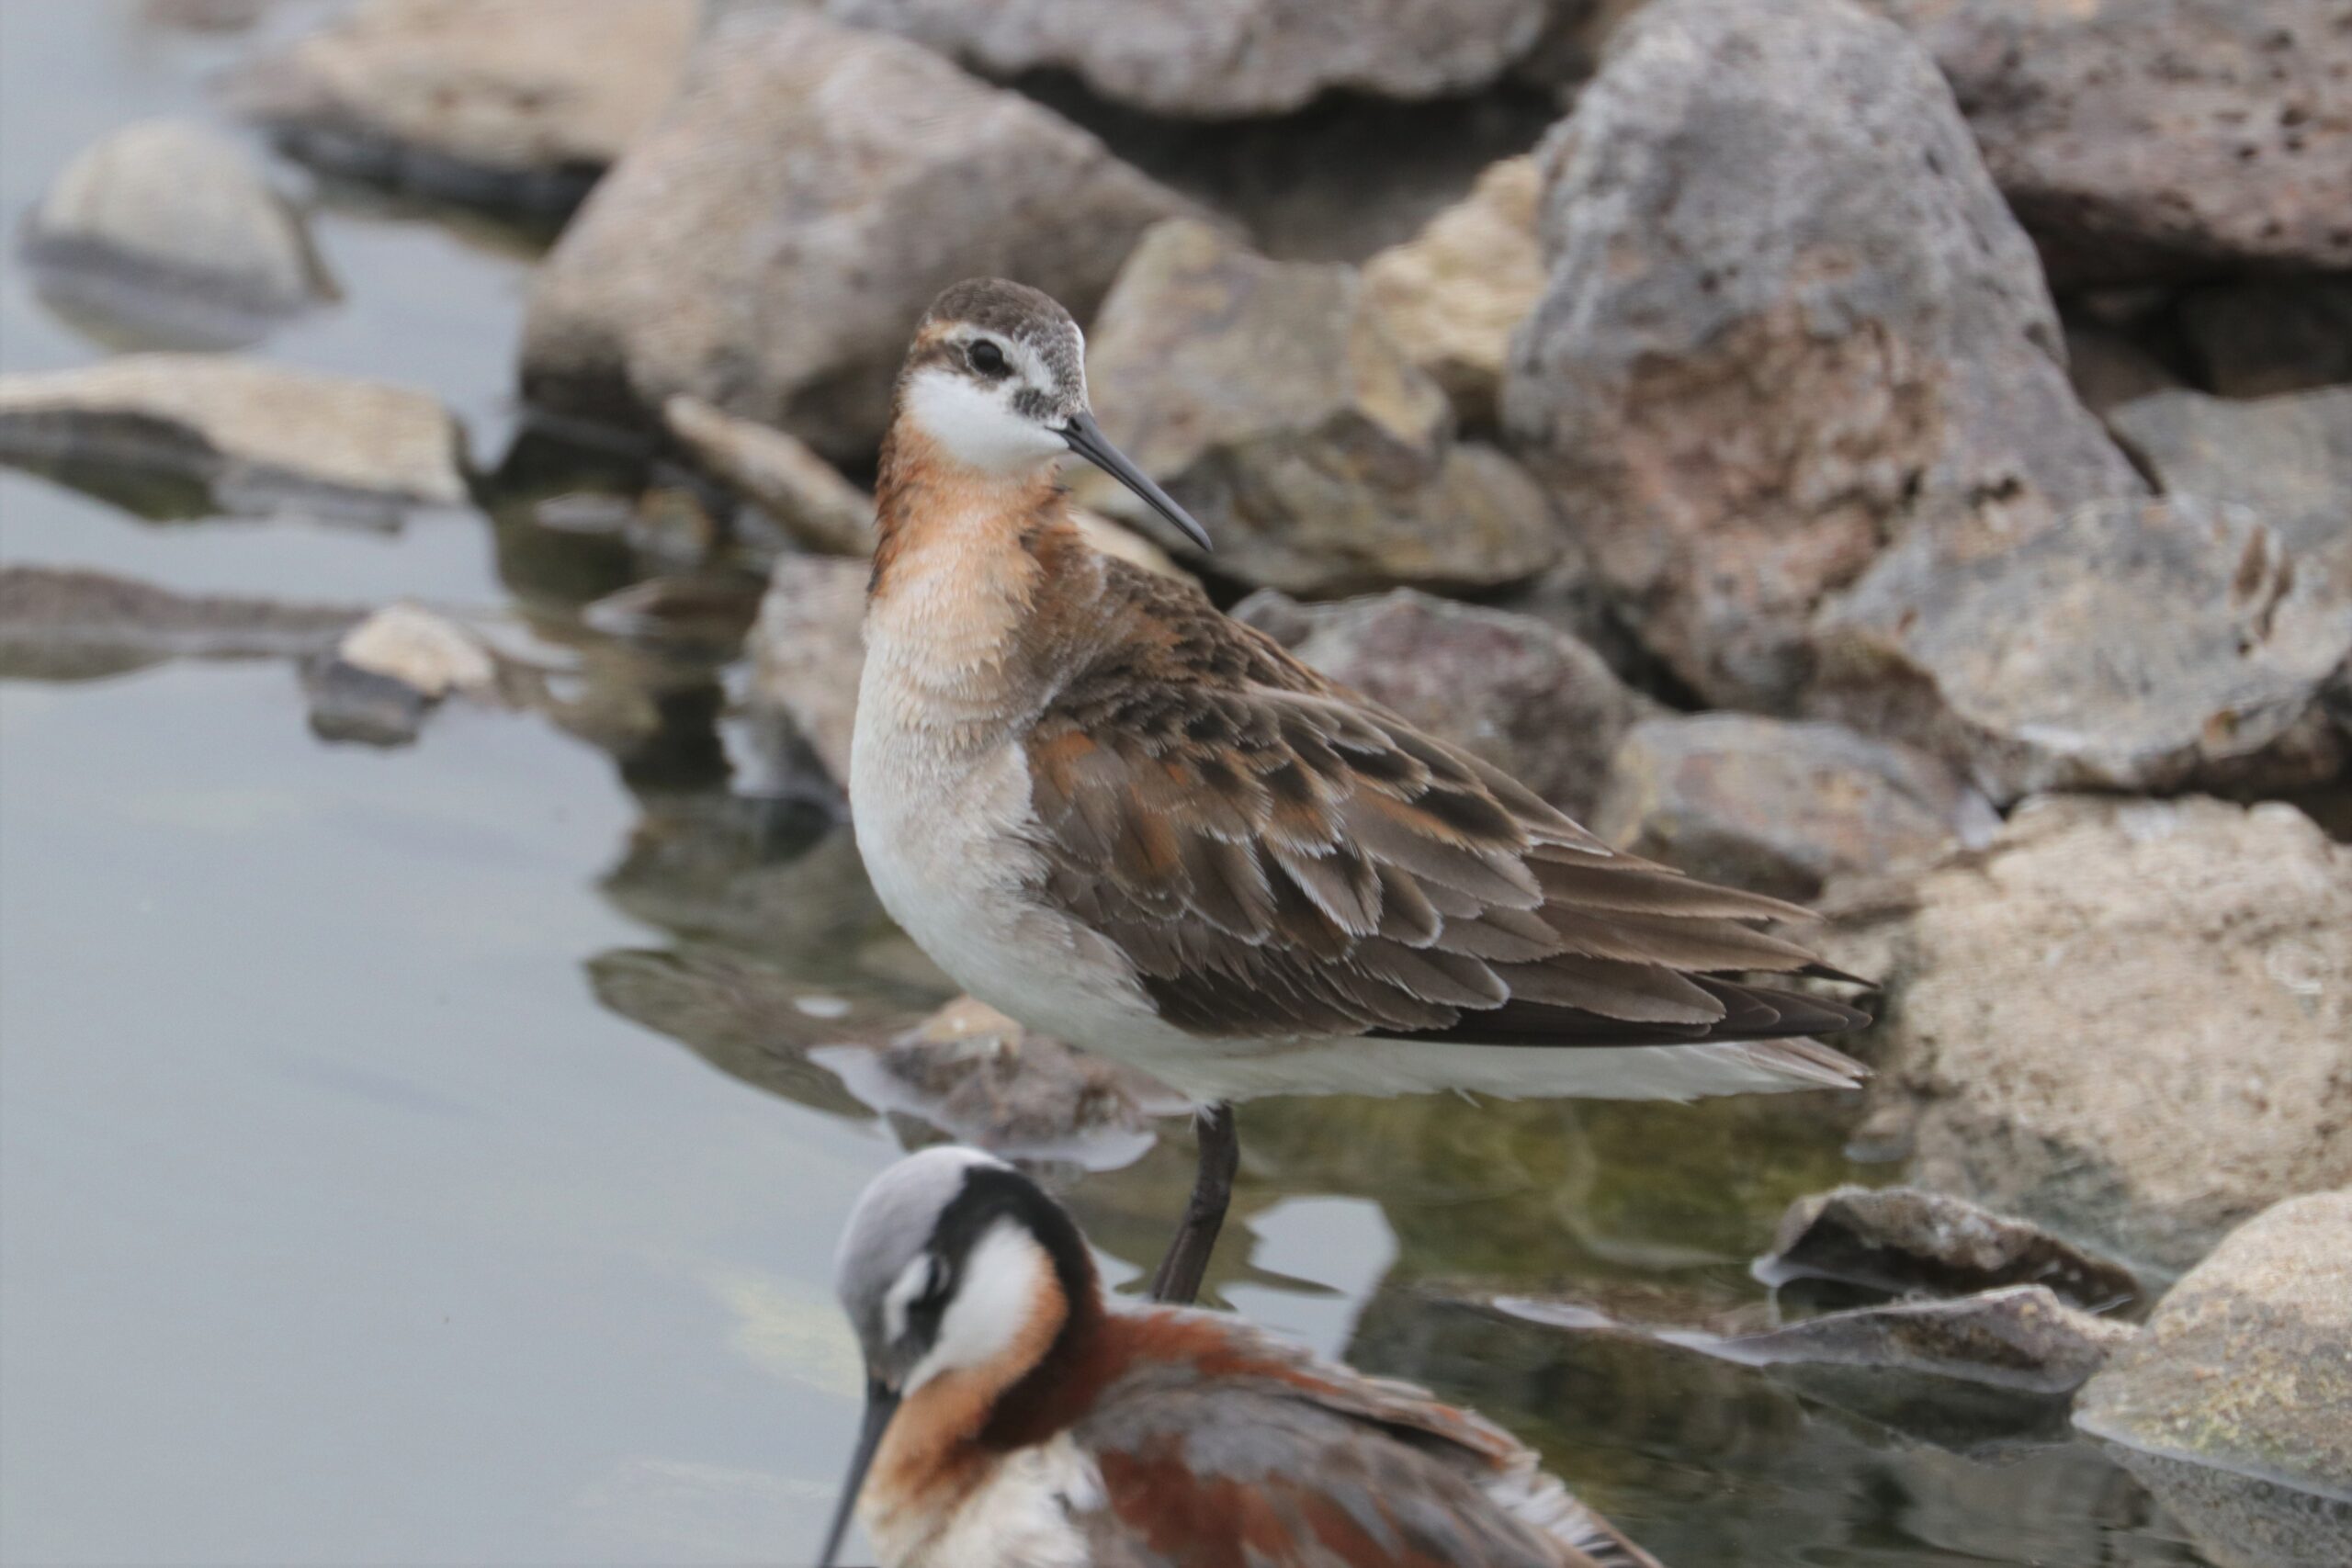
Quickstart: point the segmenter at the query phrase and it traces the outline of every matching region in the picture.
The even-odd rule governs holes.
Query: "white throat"
[[[917,372],[909,385],[903,412],[913,427],[954,460],[986,472],[1009,476],[1032,472],[1065,454],[1068,446],[1059,435],[1016,412],[1011,404],[1019,384],[1012,380],[987,387],[966,377],[934,367]]]

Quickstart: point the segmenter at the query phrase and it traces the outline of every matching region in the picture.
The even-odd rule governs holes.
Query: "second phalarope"
[[[865,1422],[820,1568],[831,1564],[854,1507],[887,1568],[1654,1568],[1657,1562],[1579,1503],[1507,1433],[1405,1384],[1363,1376],[1223,1315],[1166,1306],[1114,1311],[1104,1302],[1085,1239],[1066,1212],[1020,1173],[977,1151],[943,1146],[908,1157],[881,1174],[857,1205],[840,1246],[838,1288],[861,1342],[868,1382]]]
[[[1204,1107],[1195,1200],[1153,1284],[1162,1299],[1191,1300],[1221,1221],[1237,1156],[1229,1103],[1263,1093],[1464,1089],[1497,1095],[1662,1099],[1853,1085],[1864,1069],[1807,1037],[1868,1021],[1846,1004],[1736,978],[1753,973],[1826,973],[1810,952],[1752,923],[1804,917],[1794,906],[1697,881],[1609,847],[1504,773],[1317,675],[1265,636],[1222,615],[1198,588],[1102,556],[1081,542],[1055,475],[1072,451],[1106,470],[1205,549],[1206,532],[1108,442],[1089,411],[1080,329],[1054,299],[1019,284],[988,278],[948,288],[922,319],[899,377],[884,453],[849,794],[859,845],[885,908],[970,993],[1033,1027],[1138,1065]]]

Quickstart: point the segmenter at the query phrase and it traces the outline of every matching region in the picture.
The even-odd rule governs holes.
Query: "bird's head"
[[[1105,470],[1205,551],[1212,542],[1201,525],[1108,441],[1093,418],[1086,391],[1083,334],[1066,309],[1040,290],[1003,279],[981,278],[958,283],[939,295],[920,323],[899,379],[897,420],[945,460],[993,477],[1022,478],[1045,470],[1072,451]]]

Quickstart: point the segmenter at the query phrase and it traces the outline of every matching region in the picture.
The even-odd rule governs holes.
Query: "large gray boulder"
[[[364,0],[326,27],[244,64],[227,82],[232,105],[271,130],[289,152],[322,166],[493,207],[558,212],[570,210],[598,175],[649,126],[675,89],[698,17],[697,0],[628,0],[625,3],[548,4],[542,0]]]
[[[1113,157],[1098,141],[1023,97],[987,86],[918,46],[797,11],[734,17],[698,45],[681,96],[596,190],[539,271],[529,302],[523,352],[524,389],[534,401],[562,412],[651,424],[669,398],[687,392],[728,412],[782,425],[835,459],[870,455],[887,421],[890,385],[914,323],[941,288],[976,274],[1012,276],[1049,292],[1086,320],[1143,229],[1189,205]]]
[[[94,318],[99,331],[163,346],[220,347],[249,344],[324,296],[328,287],[300,216],[272,187],[254,158],[241,145],[200,122],[158,118],[128,125],[88,147],[62,169],[24,224],[21,248],[43,299],[75,318]]]
[[[1623,684],[1599,655],[1569,634],[1526,615],[1446,601],[1411,589],[1328,604],[1305,604],[1265,590],[1235,606],[1235,616],[1269,633],[1317,671],[1384,705],[1434,735],[1497,765],[1572,816],[1590,814],[1607,780],[1611,744],[1657,705]]]
[[[2180,497],[2085,506],[2060,525],[2016,540],[1951,540],[1917,533],[1881,557],[1857,586],[1821,614],[1815,705],[1871,732],[1900,737],[1952,760],[1999,802],[2058,788],[2285,790],[2327,782],[2346,765],[2345,747],[2324,707],[2328,684],[2352,653],[2352,591],[2296,557],[2275,530],[2245,509]]]
[[[2352,595],[2352,386],[2247,400],[2222,399],[2183,389],[2133,400],[2109,412],[2109,424],[2167,492],[2244,504],[2268,523],[2290,555],[2336,578]]]
[[[2033,247],[2001,200],[1935,66],[1903,30],[1841,0],[1657,0],[1628,22],[1576,110],[1543,149],[1547,288],[1515,341],[1504,393],[1504,419],[1621,595],[1644,641],[1714,705],[1787,708],[1806,680],[1804,625],[1822,597],[1862,573],[1887,540],[1921,528],[2032,531],[2076,502],[2143,487],[2066,383],[2059,327]]]
[[[1216,539],[1215,570],[1250,583],[1318,597],[1407,584],[1487,587],[1530,578],[1560,558],[1566,539],[1544,496],[1522,468],[1491,446],[1454,439],[1453,413],[1444,392],[1385,331],[1351,267],[1269,261],[1204,223],[1180,220],[1153,229],[1127,263],[1091,331],[1087,362],[1091,393],[1106,433],[1195,514]],[[1152,531],[1160,525],[1130,494],[1099,477],[1075,474],[1075,491],[1092,506]]]
[[[2270,1207],[2233,1233],[2163,1299],[2140,1341],[2120,1350],[2084,1391],[2074,1416],[2077,1427],[2109,1441],[2352,1504],[2352,1189],[2294,1197]],[[2352,1508],[2338,1513],[2346,1550],[2352,1551]]]
[[[1931,50],[1951,84],[1998,185],[2041,247],[2061,287],[2248,266],[2327,270],[2352,268],[2352,33],[2342,0],[1869,0],[1910,28]]]
[[[956,56],[978,71],[1007,76],[1045,69],[1069,70],[1104,98],[1163,115],[1209,118],[1263,116],[1296,109],[1324,92],[1340,89],[1399,98],[1425,98],[1464,92],[1495,80],[1534,45],[1548,18],[1552,0],[825,0],[828,12],[841,20],[895,31]]]
[[[1907,746],[1873,739],[1836,724],[1790,722],[1759,716],[1717,713],[1652,717],[1626,732],[1608,767],[1609,784],[1590,824],[1610,843],[1704,878],[1800,901],[1809,901],[1839,876],[1888,874],[1924,866],[1950,852],[1987,842],[1999,824],[1991,806],[1943,761]]]
[[[0,460],[35,467],[92,463],[170,474],[209,486],[219,509],[252,514],[300,510],[369,523],[393,522],[411,505],[458,505],[467,498],[459,426],[442,404],[422,391],[226,356],[158,354],[123,356],[78,369],[0,376]]]
[[[1959,1195],[2161,1270],[2188,1267],[2231,1228],[2282,1197],[2352,1180],[2352,853],[2289,806],[2054,797],[2020,807],[1992,847],[1838,911],[1821,941],[1830,962],[1884,982],[1869,1137],[1905,1156],[1908,1180]]]

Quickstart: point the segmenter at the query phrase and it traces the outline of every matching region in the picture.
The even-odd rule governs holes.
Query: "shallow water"
[[[9,1562],[703,1562],[794,1560],[816,1539],[854,1421],[857,1372],[827,1287],[834,1230],[856,1190],[920,1129],[874,1116],[798,1053],[829,1028],[794,998],[910,1010],[944,994],[876,909],[837,827],[726,795],[705,699],[689,685],[679,735],[627,765],[534,717],[450,709],[404,751],[329,747],[311,737],[289,667],[177,664],[76,683],[0,682],[0,1558]],[[1487,1294],[1559,1292],[1630,1312],[1716,1313],[1761,1299],[1746,1269],[1791,1197],[1875,1173],[1840,1154],[1852,1107],[1827,1097],[1693,1109],[1306,1101],[1248,1106],[1238,1217],[1211,1282],[1228,1303],[1334,1352],[1479,1402],[1670,1563],[1694,1565],[2167,1564],[2201,1562],[2136,1483],[2039,1407],[1951,1407],[1518,1322],[1478,1303]],[[153,523],[34,477],[0,471],[0,561],[95,566],[168,585],[365,604],[404,593],[471,607],[523,604],[544,632],[593,649],[571,612],[627,569],[611,549],[453,512],[383,535],[288,523]],[[513,435],[510,363],[529,246],[514,235],[356,193],[324,197],[317,238],[347,298],[273,340],[273,356],[430,387],[464,415],[486,467]],[[9,0],[0,12],[0,205],[11,225],[73,150],[138,114],[204,107],[203,78],[238,45],[156,29],[129,0]],[[1181,1129],[1129,1168],[1061,1181],[1120,1281],[1153,1258],[1190,1173]],[[0,284],[0,362],[13,370],[85,362],[100,351],[43,311],[13,265]]]

